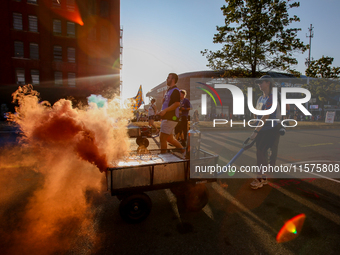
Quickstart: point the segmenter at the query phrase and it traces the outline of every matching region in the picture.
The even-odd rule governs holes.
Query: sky
[[[122,86],[122,95],[124,99],[136,96],[139,86],[142,85],[145,104],[150,102],[145,96],[148,91],[166,80],[168,73],[173,72],[180,74],[194,71],[211,70],[207,67],[208,61],[200,52],[206,49],[217,51],[222,45],[213,43],[213,37],[216,32],[216,26],[224,26],[224,17],[220,8],[227,3],[223,0],[174,0],[170,1],[158,0],[121,0],[121,25],[123,29]],[[293,27],[302,28],[297,37],[306,44],[309,44],[309,38],[305,35],[309,34],[308,28],[313,25],[314,36],[311,45],[311,56],[316,60],[324,56],[334,57],[333,66],[340,66],[340,35],[338,31],[340,23],[340,0],[300,0],[300,7],[289,10],[291,16],[296,15],[300,18],[300,22],[295,23]],[[305,62],[308,57],[308,51],[294,55],[299,63],[292,68],[305,75]]]

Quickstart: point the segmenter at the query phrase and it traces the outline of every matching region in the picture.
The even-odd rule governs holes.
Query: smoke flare
[[[1,206],[6,209],[0,210],[0,218],[8,220],[1,221],[0,234],[1,239],[7,242],[7,254],[36,254],[40,253],[51,254],[68,250],[75,246],[75,240],[81,238],[89,243],[90,250],[98,241],[95,233],[94,214],[97,208],[92,205],[88,195],[102,196],[104,172],[109,164],[113,163],[129,153],[129,141],[126,129],[131,110],[120,107],[120,98],[109,99],[106,107],[99,108],[95,105],[81,109],[72,106],[72,101],[61,99],[52,106],[47,102],[39,102],[39,93],[29,85],[18,89],[13,95],[13,99],[17,102],[16,113],[11,115],[10,119],[19,125],[23,135],[19,146],[3,149],[0,157],[1,163],[0,183],[2,186],[0,200]]]

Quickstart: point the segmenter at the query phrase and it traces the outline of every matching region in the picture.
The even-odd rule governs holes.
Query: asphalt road
[[[72,244],[66,251],[61,247],[55,249],[52,254],[338,254],[340,247],[340,181],[336,179],[321,179],[314,176],[303,180],[292,177],[284,179],[271,179],[269,184],[258,190],[249,189],[252,175],[246,178],[222,179],[218,182],[207,184],[209,195],[209,202],[202,211],[194,213],[178,213],[175,197],[169,190],[163,190],[148,192],[153,204],[152,211],[146,220],[138,224],[127,224],[121,219],[118,211],[119,200],[104,191],[99,192],[89,191],[86,194],[91,205],[90,209],[94,216],[91,221],[92,231],[81,235],[81,224],[66,224],[67,232],[63,232],[64,237]],[[289,132],[281,138],[277,164],[282,164],[305,161],[340,161],[340,130],[298,130]],[[18,188],[15,196],[9,201],[1,200],[0,215],[1,221],[0,254],[8,254],[14,250],[11,239],[23,219],[20,213],[34,193],[41,186],[42,178],[33,169],[23,168],[20,176],[9,179],[7,184]],[[220,164],[227,163],[239,150],[243,141],[249,134],[241,131],[230,133],[217,131],[202,134],[202,148],[220,154]],[[294,240],[284,243],[277,243],[276,236],[286,221],[301,213],[307,216],[301,231]],[[255,165],[255,149],[253,148],[243,153],[234,165]],[[158,139],[149,139],[151,148],[158,148]],[[48,250],[41,250],[38,254],[46,254]],[[14,141],[12,136],[9,141]]]

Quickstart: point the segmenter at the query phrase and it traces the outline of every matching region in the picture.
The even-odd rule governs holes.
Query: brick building
[[[0,58],[0,104],[6,104],[12,111],[11,95],[20,85],[33,84],[34,89],[38,91],[42,100],[47,100],[53,103],[60,98],[72,98],[76,101],[83,101],[91,94],[100,94],[104,96],[108,96],[119,92],[120,86],[120,54],[121,42],[120,19],[120,0],[7,0],[2,2],[0,10],[0,45],[1,49]]]

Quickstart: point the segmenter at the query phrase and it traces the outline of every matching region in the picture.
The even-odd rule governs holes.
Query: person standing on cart
[[[167,148],[167,141],[173,145],[177,148],[183,148],[183,146],[175,139],[174,134],[174,130],[179,120],[180,93],[180,92],[176,85],[178,80],[178,75],[174,73],[170,73],[167,78],[166,84],[167,82],[168,89],[165,94],[163,100],[162,109],[159,113],[162,120],[161,123],[160,135],[160,139],[161,149],[162,153],[165,153]]]
[[[274,121],[270,121],[266,122],[267,119],[280,119],[280,108],[279,103],[276,111],[269,115],[259,116],[254,116],[257,120],[257,126],[254,131],[250,137],[252,140],[256,138],[256,147],[257,165],[260,169],[261,166],[275,166],[278,150],[279,139],[280,137],[279,130],[282,125],[278,122]],[[265,75],[260,78],[256,82],[263,93],[263,95],[258,99],[256,107],[257,110],[267,110],[271,108],[273,100],[272,90],[274,83],[270,75]],[[251,189],[257,189],[262,187],[267,184],[267,177],[264,175],[258,174],[256,178],[250,183]],[[258,121],[260,120],[264,122]]]

